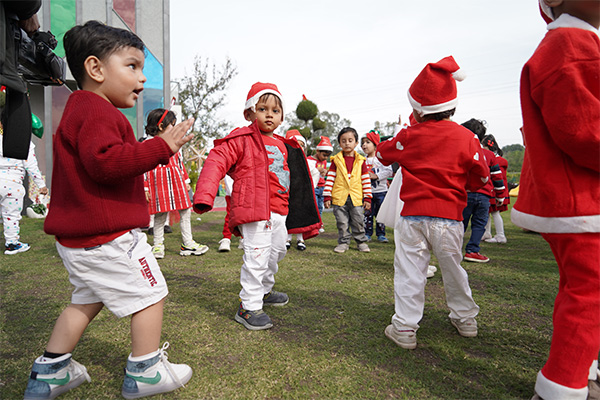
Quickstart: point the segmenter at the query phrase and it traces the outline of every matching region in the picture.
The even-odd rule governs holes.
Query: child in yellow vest
[[[331,165],[328,171],[323,195],[325,208],[330,208],[332,204],[338,230],[338,244],[333,250],[338,253],[343,253],[348,250],[351,236],[357,242],[358,250],[365,253],[370,251],[365,233],[363,203],[365,210],[370,210],[372,195],[370,178],[364,157],[357,153],[355,149],[358,144],[358,132],[350,126],[342,129],[338,135],[338,142],[342,151],[331,158]]]

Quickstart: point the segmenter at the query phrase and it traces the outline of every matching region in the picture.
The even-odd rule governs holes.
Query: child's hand
[[[176,153],[183,145],[191,140],[195,136],[192,134],[187,134],[188,130],[193,126],[194,120],[193,118],[189,118],[189,119],[180,123],[175,126],[170,125],[165,129],[164,133],[160,136],[169,146],[173,153]]]
[[[145,191],[146,202],[147,201],[149,204],[150,200],[151,200],[149,191]]]
[[[43,195],[47,195],[48,193],[48,188],[46,187],[44,187],[39,189],[39,193]]]
[[[329,209],[331,205],[331,201],[329,200],[328,200],[324,202],[324,207],[328,209]]]
[[[369,172],[370,179],[378,179],[378,177],[374,172],[370,171]]]
[[[366,201],[364,203],[364,208],[366,211],[370,211],[371,209],[371,203]]]

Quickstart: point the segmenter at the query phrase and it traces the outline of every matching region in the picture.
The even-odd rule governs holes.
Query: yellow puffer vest
[[[335,179],[332,190],[332,204],[339,206],[344,206],[349,194],[351,198],[353,206],[363,206],[363,195],[361,175],[362,169],[362,165],[365,161],[365,157],[362,156],[355,151],[354,154],[355,159],[353,164],[352,175],[348,179],[348,173],[343,155],[343,153],[341,152],[332,157],[331,161],[335,163],[337,170]]]

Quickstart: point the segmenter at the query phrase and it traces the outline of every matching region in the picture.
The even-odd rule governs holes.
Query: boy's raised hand
[[[175,153],[186,143],[190,141],[195,135],[191,133],[187,134],[188,130],[193,126],[194,120],[192,117],[174,126],[170,125],[166,128],[165,132],[160,136],[169,146],[171,150]]]

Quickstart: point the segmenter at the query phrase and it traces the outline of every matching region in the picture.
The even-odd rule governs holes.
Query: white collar
[[[572,16],[568,14],[561,14],[556,20],[551,23],[547,25],[547,29],[551,30],[559,28],[577,28],[587,30],[600,35],[600,31],[593,26],[586,22],[578,18]]]

